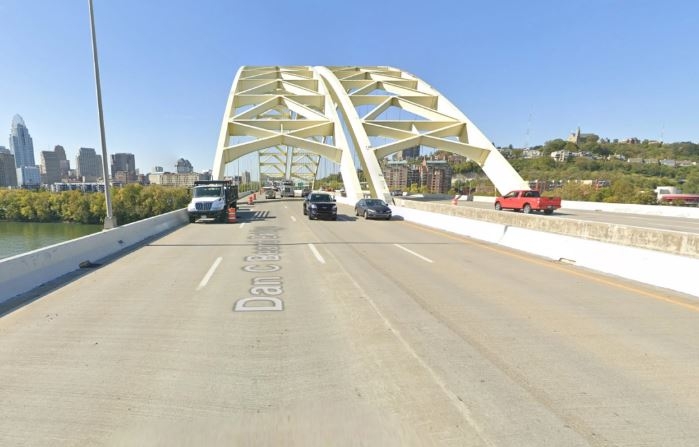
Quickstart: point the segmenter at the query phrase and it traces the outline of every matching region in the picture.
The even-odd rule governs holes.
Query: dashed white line
[[[222,257],[218,257],[214,262],[204,277],[199,284],[196,290],[198,291],[204,288],[218,267],[222,260]]]
[[[429,263],[433,263],[434,261],[411,250],[398,244],[392,244],[395,246],[419,258]]]
[[[241,223],[239,227],[242,228],[246,223],[247,222],[242,222],[244,223]]]
[[[295,216],[290,216],[292,221],[295,222],[296,222],[296,220]]]
[[[309,243],[308,246],[316,258],[321,264],[325,264],[325,260],[324,259],[315,247],[314,245]]]

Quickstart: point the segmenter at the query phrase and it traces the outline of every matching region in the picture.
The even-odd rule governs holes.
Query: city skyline
[[[649,2],[610,1],[528,2],[503,1],[496,4],[436,1],[420,11],[419,22],[414,9],[394,7],[393,3],[357,1],[352,9],[306,1],[272,5],[273,15],[255,5],[209,0],[197,5],[173,4],[167,6],[126,0],[120,3],[95,1],[95,17],[105,115],[107,153],[135,153],[142,174],[159,165],[173,170],[179,158],[189,159],[199,173],[211,169],[225,104],[234,74],[241,65],[391,65],[408,70],[435,87],[468,116],[496,146],[531,147],[566,135],[578,127],[612,139],[637,138],[668,141],[699,141],[699,126],[694,106],[699,100],[694,77],[699,63],[693,56],[693,17],[699,16],[699,4],[672,1],[661,9]],[[87,7],[82,3],[6,0],[0,4],[0,13],[6,26],[0,48],[12,64],[0,74],[0,122],[8,122],[14,114],[20,113],[31,127],[36,152],[62,145],[71,152],[80,147],[100,147]],[[331,34],[323,27],[289,28],[288,23],[326,23],[335,16]],[[254,169],[243,161],[230,167],[230,173]],[[421,23],[416,27],[401,27],[398,23]],[[280,45],[293,36],[295,45]]]
[[[46,153],[53,152],[57,150],[62,154],[62,160],[70,159],[66,156],[64,145],[59,144],[55,144],[53,149],[39,150],[39,157],[36,157],[38,149],[33,146],[33,140],[26,124],[23,118],[20,114],[14,114],[10,128],[9,149],[10,153],[14,156],[16,167],[36,166],[41,167],[47,166],[45,161],[38,163],[35,160],[44,160]],[[162,164],[158,164],[145,168],[140,168],[135,165],[135,154],[127,152],[113,152],[109,154],[111,162],[110,167],[110,175],[114,178],[114,172],[119,170],[128,171],[132,173],[138,172],[142,174],[148,174],[157,167],[162,167]],[[189,163],[189,161],[183,157],[179,157],[173,165],[173,172],[177,172],[182,161]],[[74,158],[79,157],[84,146],[79,146]],[[5,148],[1,144],[0,148]],[[96,148],[87,148],[94,150]]]

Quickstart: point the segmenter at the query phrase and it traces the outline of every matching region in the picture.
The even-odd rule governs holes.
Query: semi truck
[[[208,181],[195,181],[192,190],[192,198],[187,208],[190,223],[194,222],[199,218],[203,217],[216,219],[217,222],[223,223],[228,221],[228,212],[230,208],[237,208],[238,192],[238,186],[233,184],[232,180],[212,180]]]

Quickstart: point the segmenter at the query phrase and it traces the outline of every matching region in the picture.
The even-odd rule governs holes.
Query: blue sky
[[[577,128],[611,138],[635,137],[671,141],[699,141],[699,3],[693,1],[595,0],[505,1],[434,0],[426,1],[350,1],[120,0],[94,0],[108,152],[134,152],[138,169],[145,174],[156,164],[172,170],[178,157],[189,159],[198,173],[212,167],[221,119],[234,75],[241,65],[393,65],[419,76],[449,98],[497,145],[533,146],[555,138],[564,138]],[[0,0],[0,55],[0,125],[9,130],[14,113],[22,115],[33,138],[37,160],[40,151],[63,145],[72,164],[80,146],[100,149],[87,0]],[[0,144],[9,147],[7,137],[1,137]]]

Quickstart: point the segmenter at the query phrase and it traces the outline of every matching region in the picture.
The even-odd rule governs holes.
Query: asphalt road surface
[[[340,445],[394,446],[411,445],[468,446],[699,446],[699,303],[691,297],[608,276],[401,221],[368,221],[354,217],[351,208],[341,204],[339,221],[308,221],[299,200],[264,200],[240,210],[238,224],[192,223],[108,264],[86,272],[61,287],[0,318],[0,445]]]

